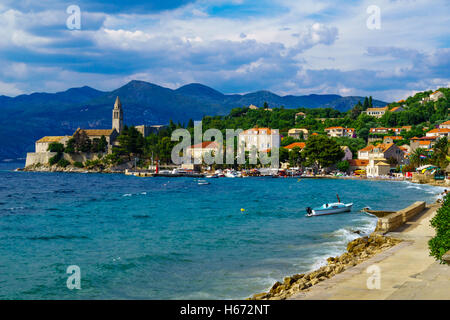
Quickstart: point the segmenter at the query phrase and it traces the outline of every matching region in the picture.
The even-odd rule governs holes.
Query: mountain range
[[[266,101],[270,107],[296,108],[301,107],[312,108],[323,107],[332,108],[342,111],[346,111],[353,107],[358,101],[363,101],[364,97],[352,96],[343,97],[333,94],[296,96],[292,95],[280,96],[268,91],[259,91],[246,94],[224,94],[205,85],[194,83],[186,85],[174,90],[143,81],[134,80],[117,89],[109,92],[100,91],[87,86],[69,89],[63,92],[53,93],[35,93],[13,97],[0,96],[0,107],[3,115],[0,121],[0,159],[9,159],[24,158],[27,152],[34,151],[34,142],[41,137],[48,135],[66,135],[71,134],[78,128],[110,128],[112,111],[116,96],[120,97],[124,111],[125,124],[131,125],[148,124],[167,124],[170,120],[185,123],[190,119],[199,120],[205,115],[227,115],[232,108],[247,106],[251,104],[261,107]],[[373,106],[385,106],[386,102],[373,99]]]

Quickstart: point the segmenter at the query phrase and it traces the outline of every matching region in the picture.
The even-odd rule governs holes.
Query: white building
[[[36,141],[35,146],[35,152],[37,153],[44,152],[48,152],[48,148],[51,143],[60,143],[64,145],[71,137],[72,136],[46,136]]]
[[[251,151],[254,147],[258,151],[268,151],[274,148],[280,148],[280,137],[278,129],[262,128],[255,127],[244,131],[239,134],[238,141],[239,146],[244,146],[244,151]]]
[[[429,95],[430,100],[435,102],[439,100],[441,98],[445,98],[445,95],[440,91],[436,91]]]
[[[308,139],[308,130],[304,128],[293,128],[288,131],[288,136],[296,139],[300,139],[303,133],[303,139]]]
[[[211,158],[215,156],[220,151],[220,147],[218,143],[215,141],[205,141],[199,144],[193,145],[187,148],[187,154],[191,156],[194,161],[194,163],[202,163],[202,160],[204,160],[206,155],[209,155]]]
[[[388,112],[388,107],[386,106],[387,107],[377,108],[369,108],[365,111],[364,111],[367,115],[372,116],[377,118],[381,118],[385,113],[387,110]]]
[[[335,127],[333,127],[325,128],[325,132],[326,132],[328,136],[333,137],[353,137],[355,130],[354,128],[346,128],[339,126]]]
[[[436,128],[431,130],[426,133],[426,137],[436,137],[440,138],[447,137],[447,138],[449,137],[450,129],[448,128]]]

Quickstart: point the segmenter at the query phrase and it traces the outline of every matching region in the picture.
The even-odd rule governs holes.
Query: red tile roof
[[[305,148],[306,144],[303,142],[295,142],[293,143],[292,143],[284,147],[286,149],[290,149],[288,150],[295,148],[293,147],[297,147],[301,149]]]

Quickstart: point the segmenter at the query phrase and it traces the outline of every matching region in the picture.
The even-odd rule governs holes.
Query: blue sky
[[[12,96],[34,92],[55,92],[86,85],[102,90],[112,90],[134,79],[147,81],[172,88],[193,82],[199,82],[225,93],[244,93],[257,90],[269,90],[282,95],[289,94],[334,93],[344,95],[369,95],[389,101],[402,99],[418,91],[450,86],[450,4],[448,0],[373,0],[367,1],[297,0],[249,1],[243,0],[101,1],[75,0],[70,2],[53,0],[41,1],[26,0],[22,1],[2,0],[0,4],[0,94]],[[81,30],[68,30],[66,7],[77,4],[81,10]],[[379,6],[381,15],[381,29],[367,29],[367,8],[372,5]]]

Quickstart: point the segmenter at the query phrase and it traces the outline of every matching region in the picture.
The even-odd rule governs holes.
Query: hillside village
[[[343,112],[329,108],[272,108],[266,103],[259,107],[254,105],[233,109],[228,116],[205,116],[202,120],[203,132],[213,127],[223,132],[227,129],[245,129],[237,138],[237,145],[245,145],[245,151],[257,150],[271,153],[278,148],[280,157],[280,171],[284,175],[306,173],[310,174],[331,173],[335,175],[365,176],[369,177],[410,176],[418,167],[423,174],[428,172],[442,176],[449,162],[447,140],[450,130],[448,112],[450,105],[450,88],[441,88],[435,91],[420,92],[407,99],[391,103],[381,108],[372,106],[372,97],[366,97],[363,103],[359,102],[349,111]],[[193,134],[194,124],[191,119],[186,125],[170,121],[168,125],[149,126],[145,125],[127,127],[124,123],[124,110],[118,96],[112,110],[112,129],[77,129],[72,136],[47,136],[36,141],[35,152],[27,153],[26,170],[76,170],[121,171],[128,169],[154,170],[155,166],[171,168],[178,168],[171,162],[170,153],[176,143],[169,138],[175,129],[184,128]],[[203,165],[180,166],[179,169],[205,172],[220,169],[230,169],[243,171],[265,167],[259,163],[255,165],[221,164],[207,166],[203,160],[206,154],[217,154],[223,147],[215,141],[204,141],[199,144],[192,144],[187,150],[189,155]]]

